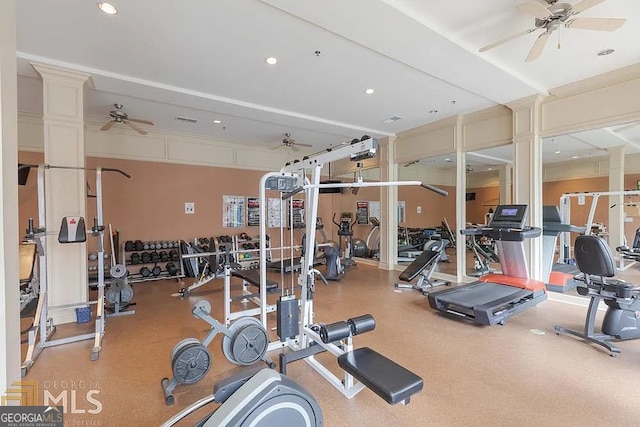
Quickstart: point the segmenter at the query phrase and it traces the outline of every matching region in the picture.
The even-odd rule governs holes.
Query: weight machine
[[[28,348],[21,371],[23,378],[44,348],[71,343],[84,340],[94,340],[91,356],[92,361],[98,360],[102,345],[102,339],[105,329],[105,300],[104,261],[104,232],[102,190],[102,172],[117,172],[128,178],[132,177],[120,169],[71,167],[41,164],[39,165],[23,165],[18,168],[37,168],[38,216],[38,226],[35,227],[33,218],[30,218],[26,235],[27,239],[35,240],[37,249],[39,281],[38,302],[32,326],[28,329]],[[47,240],[51,234],[57,234],[59,242],[72,244],[86,241],[87,231],[84,226],[84,219],[80,217],[64,217],[59,232],[52,233],[48,228],[46,222],[46,208],[45,199],[46,195],[45,170],[58,170],[95,171],[96,175],[95,187],[96,193],[96,216],[93,227],[88,232],[97,239],[98,267],[98,298],[94,301],[81,302],[57,306],[50,306],[48,301],[47,260]],[[89,307],[96,304],[95,332],[54,340],[50,339],[57,329],[48,313],[58,310]]]
[[[260,183],[260,205],[262,210],[260,227],[261,239],[261,296],[266,288],[266,256],[264,244],[267,225],[265,207],[267,202],[266,191],[279,191],[284,200],[304,191],[307,217],[306,228],[305,255],[298,281],[301,293],[299,302],[294,294],[281,296],[277,304],[277,329],[279,341],[270,342],[268,351],[289,348],[293,352],[280,355],[281,371],[289,361],[304,360],[315,370],[346,397],[351,398],[366,386],[391,404],[401,402],[408,403],[410,396],[422,389],[422,379],[384,356],[367,347],[354,350],[351,337],[357,334],[359,326],[352,326],[358,318],[352,318],[353,322],[337,322],[332,338],[322,333],[322,327],[315,322],[313,305],[316,272],[312,263],[315,246],[315,228],[320,188],[347,188],[413,185],[418,185],[444,196],[446,192],[430,185],[417,181],[383,182],[363,182],[361,178],[352,183],[320,184],[321,170],[326,163],[347,157],[356,162],[376,155],[377,140],[365,137],[347,144],[288,164],[279,172],[265,174]],[[340,379],[314,357],[326,350],[336,356],[345,375]],[[266,311],[262,310],[261,319],[266,329]]]
[[[594,230],[594,218],[597,205],[601,196],[640,196],[640,190],[623,190],[621,191],[593,192],[591,193],[565,193],[560,197],[559,208],[562,221],[563,224],[570,224],[571,202],[571,198],[583,198],[590,197],[592,200],[586,224],[585,235],[593,234]],[[561,253],[559,263],[568,263],[571,258],[570,236],[570,232],[564,232],[559,235],[559,245],[561,249]],[[618,270],[624,271],[636,262],[634,261],[625,264],[625,258],[621,256],[618,260]]]

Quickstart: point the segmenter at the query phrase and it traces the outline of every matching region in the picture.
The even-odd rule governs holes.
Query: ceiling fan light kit
[[[546,7],[537,1],[529,1],[518,6],[519,11],[534,18],[534,27],[512,35],[480,48],[478,52],[485,52],[520,37],[538,30],[544,30],[537,37],[524,62],[532,62],[540,57],[546,45],[551,34],[562,27],[570,29],[579,29],[610,32],[618,29],[625,23],[627,19],[615,18],[575,18],[575,16],[605,1],[606,0],[582,0],[574,5],[556,0],[546,0]]]

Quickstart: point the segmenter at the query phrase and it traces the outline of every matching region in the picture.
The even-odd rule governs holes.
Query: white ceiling
[[[24,112],[42,113],[41,85],[29,62],[37,61],[90,72],[95,88],[86,94],[86,119],[102,123],[114,103],[122,103],[131,117],[152,119],[159,129],[205,135],[223,140],[267,146],[277,145],[287,131],[298,141],[320,149],[367,133],[378,138],[457,114],[463,114],[503,103],[601,73],[640,62],[640,1],[609,0],[581,14],[585,17],[626,17],[627,23],[614,33],[568,29],[562,32],[563,47],[559,52],[550,44],[537,62],[523,63],[536,32],[479,55],[477,49],[482,46],[532,26],[533,20],[516,9],[523,0],[455,0],[438,2],[419,0],[325,0],[318,2],[291,0],[191,0],[186,2],[112,0],[120,13],[106,17],[91,0],[31,0],[17,2],[19,107]],[[198,124],[187,124],[174,120],[177,115],[197,118]],[[615,54],[600,58],[594,54],[603,48],[616,48]],[[268,66],[263,60],[270,55],[279,58],[277,66]],[[394,115],[401,119],[388,125],[382,121]],[[366,88],[375,88],[374,95],[364,95]]]

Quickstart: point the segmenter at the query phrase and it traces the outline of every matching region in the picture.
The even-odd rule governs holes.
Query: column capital
[[[47,64],[35,62],[29,62],[43,79],[54,79],[59,81],[63,81],[68,84],[73,83],[83,85],[87,82],[92,89],[94,86],[90,74],[79,71]]]

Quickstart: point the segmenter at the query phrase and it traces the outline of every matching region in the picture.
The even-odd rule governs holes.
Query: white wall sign
[[[193,202],[185,202],[185,214],[194,214],[195,212],[195,203]]]

